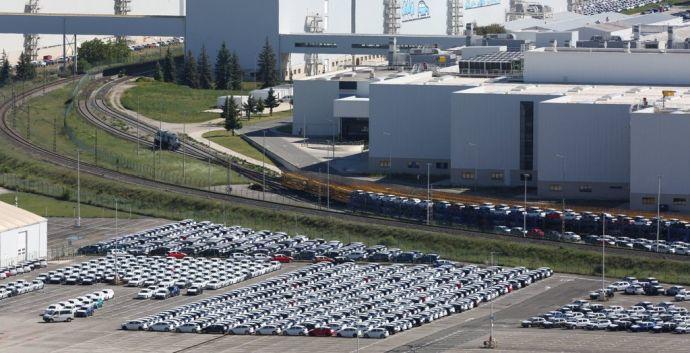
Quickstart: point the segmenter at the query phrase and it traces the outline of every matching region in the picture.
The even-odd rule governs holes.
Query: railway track
[[[81,95],[78,101],[78,113],[96,127],[115,136],[131,142],[138,142],[147,148],[154,149],[154,143],[144,137],[148,135],[155,135],[159,129],[129,115],[113,109],[105,103],[105,99],[113,87],[129,78],[108,81],[93,91],[86,93],[86,100]],[[181,140],[182,148],[174,152],[203,161],[209,161],[214,164],[224,167],[229,167],[234,171],[255,182],[263,183],[264,176],[262,172],[243,166],[210,149],[193,142]],[[130,131],[126,131],[110,124],[105,120],[99,118],[99,114],[122,122],[128,126],[134,128],[138,133],[134,134]],[[278,179],[271,176],[266,176],[266,186],[271,189],[280,190],[285,189]]]
[[[523,243],[557,246],[565,248],[593,251],[598,251],[602,247],[585,244],[569,243],[538,239],[522,238],[506,235],[487,233],[443,226],[428,226],[413,221],[397,220],[343,212],[336,210],[328,210],[281,204],[235,196],[162,182],[118,172],[87,163],[82,162],[80,166],[82,172],[112,181],[189,196],[204,198],[273,211],[286,211],[309,216],[315,216],[333,218],[346,222],[356,223],[362,225],[378,225],[426,231],[440,232],[452,235],[460,235],[493,240],[500,240]],[[64,156],[34,144],[15,131],[8,122],[8,114],[12,106],[12,101],[8,101],[0,103],[0,137],[13,144],[34,157],[57,166],[75,170],[78,162],[70,157]],[[612,248],[607,248],[608,254],[614,254],[658,259],[681,260],[687,260],[687,256],[654,253],[632,249]],[[16,98],[17,105],[41,95],[44,88],[39,87],[18,94]],[[69,79],[52,82],[46,86],[44,91],[49,92],[69,83]]]

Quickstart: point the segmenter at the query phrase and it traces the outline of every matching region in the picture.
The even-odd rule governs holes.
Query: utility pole
[[[660,219],[661,197],[661,187],[662,177],[660,174],[658,177],[658,183],[657,204],[657,220],[656,241],[656,250],[657,254],[659,252],[660,232],[660,224],[661,226]]]
[[[80,153],[81,153],[79,149],[77,149],[77,209],[76,222],[76,226],[77,228],[81,227],[80,205],[81,201],[80,194]]]

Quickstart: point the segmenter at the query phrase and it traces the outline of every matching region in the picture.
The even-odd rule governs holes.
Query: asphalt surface
[[[125,219],[119,219],[116,228],[115,219],[109,218],[81,219],[81,227],[77,228],[75,225],[75,220],[71,218],[49,218],[48,223],[48,248],[67,247],[71,247],[78,248],[82,246],[93,244],[106,239],[114,237],[116,234],[121,236],[139,231],[154,228],[166,224],[172,223],[172,221],[152,218],[132,219],[127,219],[128,214],[124,212],[120,215]]]

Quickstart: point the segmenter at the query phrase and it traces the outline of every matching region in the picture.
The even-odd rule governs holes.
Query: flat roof
[[[0,232],[2,232],[32,225],[48,221],[44,218],[9,204],[0,201]]]
[[[376,81],[394,78],[404,74],[396,70],[378,68],[378,69],[367,67],[360,67],[353,70],[349,69],[326,73],[319,75],[312,76],[297,80],[295,81],[312,81],[319,80],[321,81],[325,80],[336,81]]]
[[[431,85],[454,86],[462,87],[463,86],[479,86],[494,79],[490,78],[476,77],[465,77],[456,75],[451,73],[445,74],[444,75],[442,70],[440,76],[434,76],[433,72],[428,71],[426,72],[418,73],[378,82],[376,84],[387,84],[410,85]],[[454,72],[458,72],[458,67],[456,66]]]

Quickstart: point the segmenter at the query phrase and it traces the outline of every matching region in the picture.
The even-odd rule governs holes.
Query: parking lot
[[[48,249],[54,248],[69,247],[77,248],[89,244],[93,244],[115,236],[115,220],[107,218],[82,219],[80,228],[74,227],[75,220],[71,218],[50,218],[48,221],[48,232],[50,235],[48,241]],[[152,218],[144,218],[140,219],[120,219],[118,222],[118,229],[117,234],[122,235],[132,233],[143,229],[147,229],[170,223],[170,221]],[[121,216],[128,217],[124,212]]]

